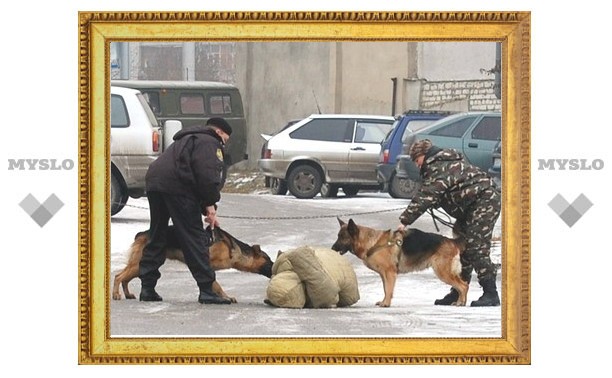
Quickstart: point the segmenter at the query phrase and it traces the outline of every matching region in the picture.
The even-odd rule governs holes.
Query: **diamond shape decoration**
[[[584,215],[594,204],[582,193],[570,204],[561,194],[557,194],[548,204],[551,209],[571,228],[577,221],[581,219]]]

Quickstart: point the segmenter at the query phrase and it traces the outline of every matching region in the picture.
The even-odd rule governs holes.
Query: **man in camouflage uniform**
[[[429,209],[441,208],[456,220],[453,230],[455,234],[462,236],[466,242],[466,249],[461,257],[462,267],[462,277],[468,284],[471,278],[472,270],[476,271],[479,282],[485,293],[477,300],[472,302],[470,306],[499,306],[500,301],[496,286],[496,268],[490,259],[491,240],[494,226],[500,214],[501,202],[501,195],[495,188],[488,174],[465,161],[460,153],[452,149],[442,149],[433,145],[429,139],[414,142],[410,149],[410,157],[420,169],[420,174],[423,181],[420,189],[400,217],[400,229],[411,224]],[[458,299],[458,292],[454,288],[443,298],[435,301],[435,305],[450,305]]]

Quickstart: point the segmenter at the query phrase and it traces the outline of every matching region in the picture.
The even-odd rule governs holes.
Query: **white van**
[[[111,130],[110,146],[111,158],[111,215],[115,215],[125,206],[129,197],[138,198],[145,195],[145,176],[149,166],[159,155],[164,150],[164,144],[169,145],[172,141],[172,137],[182,126],[180,121],[167,121],[162,128],[141,92],[134,89],[111,86],[110,116]]]

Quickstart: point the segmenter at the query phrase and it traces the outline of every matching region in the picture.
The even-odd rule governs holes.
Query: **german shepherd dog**
[[[347,224],[339,218],[340,228],[336,242],[331,246],[334,250],[344,254],[349,251],[362,260],[366,266],[379,274],[382,278],[384,290],[384,299],[375,304],[385,308],[390,306],[398,273],[406,273],[424,270],[431,267],[439,279],[455,288],[459,294],[459,300],[453,304],[459,306],[464,306],[467,298],[468,284],[460,278],[461,268],[460,255],[465,248],[463,238],[451,239],[438,234],[425,232],[415,229],[407,229],[403,231],[377,230],[368,227],[357,225],[351,218]]]
[[[273,263],[269,256],[257,245],[249,246],[218,227],[211,231],[210,226],[206,229],[212,237],[213,243],[209,246],[210,264],[214,270],[220,270],[232,268],[246,272],[258,273],[270,278],[272,274],[272,267]],[[121,284],[126,299],[136,299],[135,295],[129,292],[128,283],[134,278],[139,276],[139,264],[145,247],[149,240],[148,231],[143,231],[136,234],[134,241],[128,250],[129,258],[126,267],[115,276],[112,294],[113,300],[121,300],[119,288]],[[184,256],[179,244],[174,226],[169,226],[167,245],[165,249],[166,258],[179,261],[185,263]],[[235,303],[236,299],[227,295],[218,282],[214,280],[212,288],[216,294]]]

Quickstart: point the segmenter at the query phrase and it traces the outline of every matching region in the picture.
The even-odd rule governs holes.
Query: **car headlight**
[[[497,169],[501,169],[501,157],[496,157],[493,159],[493,163],[492,167]]]

